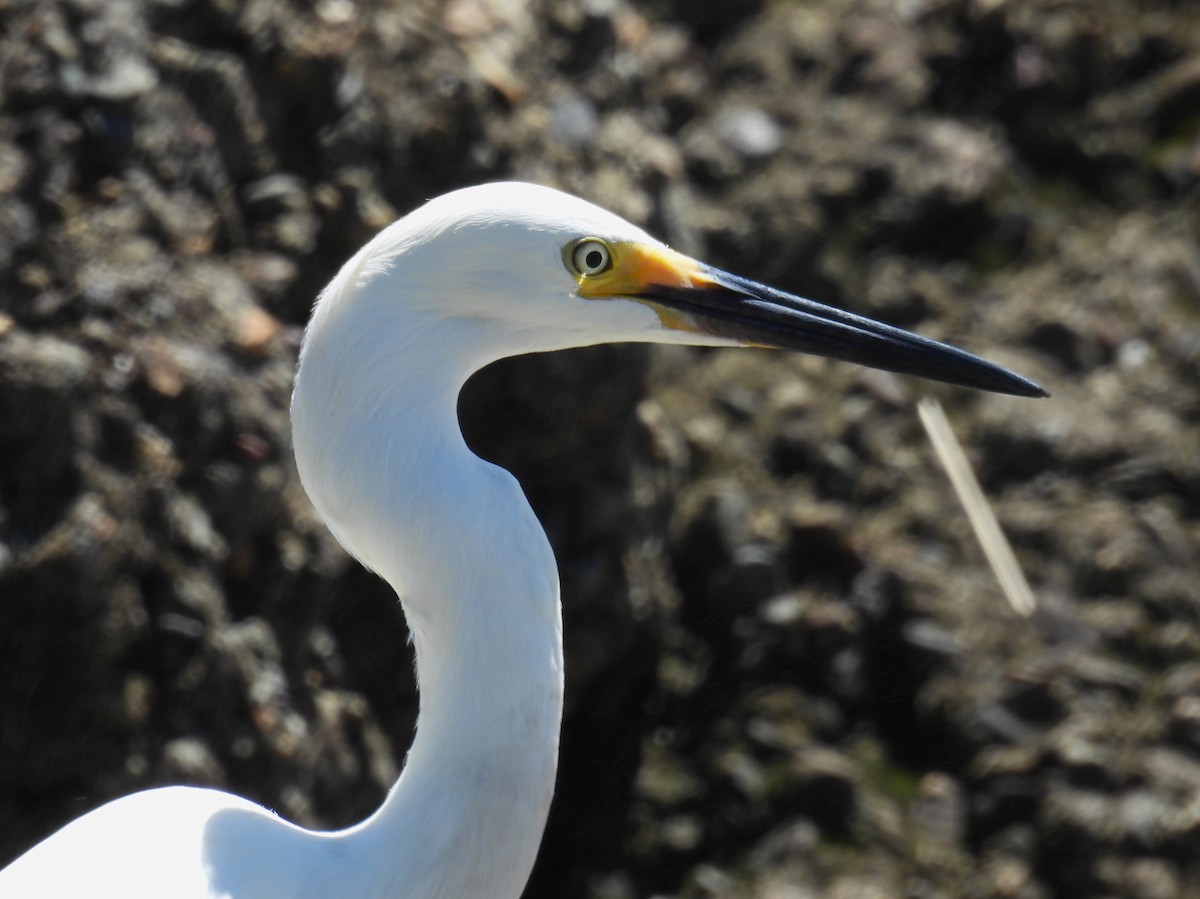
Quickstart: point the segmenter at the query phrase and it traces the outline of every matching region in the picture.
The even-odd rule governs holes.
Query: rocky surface
[[[370,812],[402,763],[415,705],[403,623],[388,589],[347,560],[308,507],[290,460],[287,402],[301,329],[316,291],[368,236],[425,197],[481,180],[513,176],[558,185],[608,206],[719,265],[969,346],[1042,381],[1054,399],[1033,403],[936,387],[1042,603],[1032,621],[1009,612],[921,431],[912,404],[927,385],[785,354],[608,347],[503,363],[473,380],[460,407],[472,444],[520,475],[560,555],[568,632],[569,693],[559,793],[528,897],[1200,897],[1200,141],[1200,15],[1186,3],[1122,0],[1082,4],[1003,0],[752,2],[465,0],[399,3],[197,0],[0,2],[0,850],[5,860],[72,817],[124,791],[172,781],[224,785],[310,826],[341,826]]]

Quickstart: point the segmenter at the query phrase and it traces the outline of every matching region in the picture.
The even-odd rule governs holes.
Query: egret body
[[[337,832],[307,832],[244,798],[210,789],[171,786],[117,799],[75,820],[0,872],[0,897],[81,895],[152,899],[390,897],[401,899],[514,899],[521,894],[534,862],[553,792],[563,697],[562,625],[556,564],[547,540],[514,477],[468,450],[455,416],[458,392],[471,373],[501,357],[616,341],[786,347],[979,388],[1028,396],[1043,394],[1033,383],[962,351],[710,268],[669,249],[637,227],[591,204],[547,188],[504,182],[463,190],[435,199],[383,231],[344,266],[317,301],[303,344],[292,405],[294,447],[301,479],[315,506],[343,546],[396,589],[415,645],[420,694],[418,726],[403,772],[376,813],[359,825]]]

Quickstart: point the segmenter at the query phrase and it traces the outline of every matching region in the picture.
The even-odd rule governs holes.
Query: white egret
[[[552,189],[513,182],[463,189],[433,200],[383,231],[346,264],[319,297],[303,344],[292,404],[294,447],[301,479],[319,513],[349,552],[388,581],[400,598],[415,645],[420,691],[419,723],[403,772],[377,812],[357,826],[335,832],[308,832],[249,800],[211,789],[168,786],[117,799],[75,820],[0,872],[0,895],[8,899],[81,895],[158,899],[328,897],[432,899],[513,899],[522,892],[538,850],[554,786],[563,693],[562,627],[556,564],[547,540],[514,477],[470,453],[455,417],[458,392],[471,373],[500,357],[615,341],[784,347],[988,390],[1027,396],[1045,395],[1030,381],[960,350],[710,268],[670,249],[616,215]]]

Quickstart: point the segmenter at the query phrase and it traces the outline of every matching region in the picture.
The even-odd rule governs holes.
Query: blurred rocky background
[[[403,620],[388,588],[348,560],[311,511],[291,463],[287,401],[302,328],[315,294],[360,243],[422,199],[481,180],[515,177],[560,186],[609,207],[713,263],[970,347],[1043,382],[1054,398],[1036,402],[943,389],[819,360],[763,352],[611,347],[501,363],[469,384],[460,409],[474,447],[519,474],[560,555],[570,675],[560,787],[528,898],[1200,898],[1200,8],[1180,0],[653,0],[0,0],[0,861],[108,798],[149,785],[186,782],[234,789],[310,827],[340,827],[371,812],[401,766],[416,708]],[[930,390],[943,400],[1042,604],[1030,621],[1009,611],[919,426],[913,401]]]

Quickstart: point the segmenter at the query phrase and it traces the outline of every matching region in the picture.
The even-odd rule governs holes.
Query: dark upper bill
[[[705,273],[712,282],[707,286],[648,285],[641,297],[688,316],[697,327],[714,335],[758,345],[791,349],[971,388],[1020,396],[1047,397],[1045,389],[1016,373],[963,350],[844,310],[786,293],[747,279],[710,269]]]
[[[950,345],[706,266],[671,249],[635,244],[609,245],[613,258],[610,270],[580,278],[579,295],[599,299],[623,296],[644,302],[657,309],[665,327],[707,334],[747,344],[796,350],[957,385],[1018,396],[1041,397],[1049,395],[1038,384],[991,362]]]

